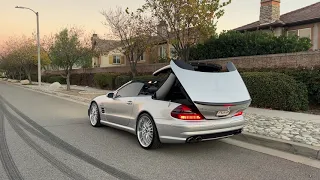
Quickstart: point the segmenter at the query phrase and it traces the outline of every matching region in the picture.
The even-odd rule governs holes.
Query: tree
[[[32,81],[31,76],[32,72],[37,66],[37,47],[34,42],[34,39],[24,36],[20,37],[15,37],[9,38],[11,39],[6,42],[6,48],[7,52],[4,58],[5,63],[4,64],[5,68],[9,71],[13,71],[11,72],[7,72],[14,78],[15,78],[17,73],[19,74],[19,79],[21,80],[23,71],[24,75],[28,78],[30,85]],[[50,61],[46,53],[42,52],[40,55],[41,62],[42,66],[44,66],[50,63]]]
[[[152,34],[155,27],[154,21],[149,17],[143,15],[142,12],[133,13],[133,12],[129,13],[128,9],[124,11],[120,7],[115,11],[110,10],[109,12],[104,11],[101,13],[106,19],[105,25],[110,28],[114,36],[121,41],[122,50],[123,50],[126,57],[127,61],[130,65],[131,71],[133,78],[137,73],[136,68],[137,62],[146,50],[151,47],[153,40],[154,40]]]
[[[1,54],[2,58],[1,62],[0,67],[5,73],[8,78],[17,79],[21,79],[23,72],[22,66],[18,62],[16,59],[16,53],[15,53],[18,46],[20,45],[17,40],[19,38],[15,37],[10,37],[5,43],[4,41],[4,46]]]
[[[5,74],[7,78],[16,79],[18,74],[19,76],[20,74],[20,78],[18,79],[21,79],[22,70],[21,66],[14,61],[14,59],[13,54],[9,54],[5,53],[1,55],[0,68]]]
[[[67,90],[70,90],[70,78],[73,66],[76,65],[82,66],[84,62],[87,62],[88,60],[85,61],[84,59],[92,59],[93,52],[89,45],[91,45],[88,39],[83,35],[83,31],[81,29],[73,28],[65,28],[54,36],[53,44],[50,46],[49,51],[50,57],[52,61],[52,65],[63,69],[65,74],[60,74],[66,79],[67,85]]]
[[[189,59],[190,47],[198,42],[203,41],[215,34],[217,20],[224,15],[224,7],[231,3],[231,0],[227,0],[221,3],[220,0],[146,0],[146,3],[137,12],[147,11],[151,12],[153,18],[157,19],[163,26],[161,30],[157,32],[158,36],[171,43],[175,49],[179,58],[183,60],[188,61]]]
[[[30,84],[31,84],[32,81],[31,76],[32,72],[37,66],[38,59],[37,58],[38,56],[37,51],[37,47],[33,42],[29,41],[26,42],[20,47],[15,50],[16,59],[21,66],[24,71],[24,72],[28,79]],[[50,61],[47,54],[44,52],[40,52],[40,55],[41,67],[48,65],[50,62]]]

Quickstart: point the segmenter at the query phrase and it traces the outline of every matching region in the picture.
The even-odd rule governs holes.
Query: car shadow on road
[[[194,154],[195,150],[198,153],[204,152],[211,151],[215,149],[221,149],[221,145],[224,144],[224,145],[226,144],[218,140],[213,140],[211,141],[206,141],[194,143],[185,143],[165,144],[161,144],[161,146],[157,149],[152,149],[151,152],[174,153],[172,152],[182,151],[185,153],[190,154]],[[103,127],[99,127],[104,131],[108,131],[110,133],[115,135],[117,140],[123,142],[129,143],[131,145],[136,146],[142,150],[143,150],[140,146],[138,142],[137,137],[133,134],[125,131],[110,127],[106,126],[101,126]]]

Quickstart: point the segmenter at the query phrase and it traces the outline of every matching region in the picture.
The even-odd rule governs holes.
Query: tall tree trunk
[[[190,48],[191,47],[187,46],[186,51],[186,62],[189,62],[190,58]]]
[[[182,50],[181,48],[180,57],[183,61],[188,62],[189,60],[190,52],[190,48],[188,46],[184,47]]]
[[[70,70],[67,70],[67,75],[66,79],[67,85],[67,91],[70,91],[70,72],[71,74]]]
[[[27,72],[28,81],[29,79],[29,84],[32,84],[31,73],[32,72],[28,73]]]
[[[136,77],[137,73],[136,67],[136,63],[135,62],[131,62],[130,65],[131,69],[131,73],[133,77]]]
[[[137,76],[137,72],[135,68],[134,70],[131,71],[132,77],[136,77]]]
[[[31,74],[31,70],[30,70],[26,67],[22,68],[24,69],[25,74],[27,77],[29,81],[29,85],[30,84],[32,83]]]

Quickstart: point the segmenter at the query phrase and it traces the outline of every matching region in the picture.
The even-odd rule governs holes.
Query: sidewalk
[[[279,117],[296,120],[305,121],[309,122],[320,123],[320,116],[318,115],[309,114],[303,113],[290,112],[286,111],[270,110],[268,109],[254,108],[251,107],[247,109],[246,112],[250,114],[257,114],[269,117]]]
[[[101,95],[105,95],[111,91],[98,89],[96,88],[88,87],[73,85],[71,85],[71,90],[69,91],[65,90],[67,89],[66,85],[60,85],[62,86],[58,89],[54,91],[49,89],[50,83],[44,83],[42,82],[40,88],[37,83],[38,82],[33,82],[32,85],[22,85],[19,83],[14,83],[5,81],[5,83],[8,83],[16,85],[27,89],[31,89],[31,90],[48,94],[51,94],[60,97],[70,99],[77,101],[82,101],[80,102],[88,103],[94,98]]]
[[[315,115],[300,113],[272,110],[256,108],[249,108],[245,111],[244,115],[246,120],[247,120],[246,125],[244,128],[244,133],[261,136],[268,138],[273,138],[274,140],[285,141],[289,144],[292,142],[300,143],[311,146],[316,147],[320,147],[320,115]],[[97,96],[106,94],[110,91],[93,88],[89,87],[77,86],[72,86],[72,91],[66,91],[66,86],[64,85],[57,91],[48,91],[49,83],[43,83],[41,87],[34,85],[22,85],[23,87],[63,97],[66,97],[71,99],[88,103],[92,100],[91,99]],[[20,86],[22,86],[18,83],[13,83]]]

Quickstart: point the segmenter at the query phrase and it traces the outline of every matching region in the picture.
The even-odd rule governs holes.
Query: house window
[[[113,58],[113,64],[120,64],[120,56],[118,55],[114,55]]]
[[[311,39],[311,35],[312,33],[311,28],[306,28],[304,29],[292,30],[288,31],[288,36],[296,36],[294,35],[301,37],[301,38],[304,37]]]
[[[144,54],[143,52],[138,60],[139,61],[143,61],[144,59]]]
[[[288,32],[288,36],[298,36],[298,30],[291,30],[289,31]]]
[[[166,51],[164,46],[160,46],[160,56],[161,58],[165,58],[166,56]]]
[[[310,38],[311,40],[311,35],[312,31],[311,33],[311,28],[307,28],[305,29],[300,29],[299,32],[299,37],[303,37]]]

